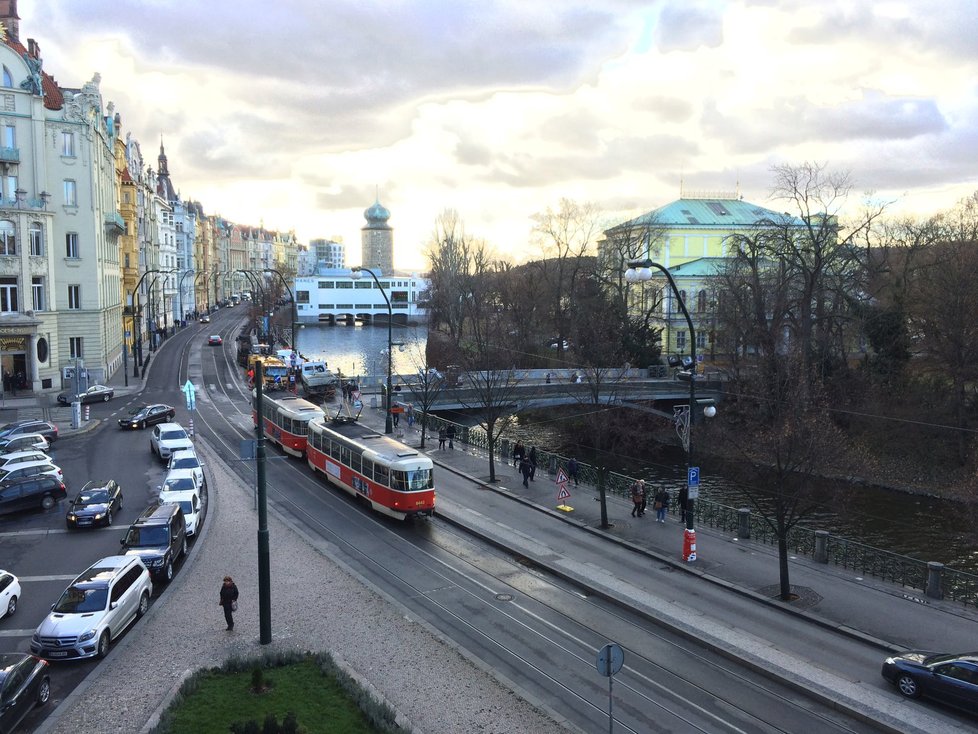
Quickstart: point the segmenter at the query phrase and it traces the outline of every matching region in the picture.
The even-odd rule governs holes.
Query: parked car
[[[51,476],[63,483],[64,480],[61,468],[51,462],[50,458],[39,461],[23,462],[8,469],[0,469],[0,487],[24,478],[32,477],[43,474]]]
[[[171,406],[164,404],[141,405],[129,411],[129,415],[124,418],[120,418],[118,422],[120,427],[128,429],[143,429],[148,426],[172,421],[175,416],[175,409]]]
[[[29,419],[12,422],[4,425],[0,430],[0,440],[26,434],[39,434],[45,437],[52,444],[58,439],[58,429],[55,424],[45,421]]]
[[[203,487],[206,482],[203,470],[204,466],[198,457],[195,451],[191,449],[180,449],[172,452],[168,464],[168,472],[181,469],[193,471],[198,486]]]
[[[205,510],[197,490],[184,490],[182,491],[171,491],[161,494],[160,498],[161,502],[179,505],[183,513],[186,525],[186,534],[188,538],[196,535],[203,521]]]
[[[76,394],[67,391],[60,393],[57,397],[58,402],[64,405],[68,405],[74,402],[88,403],[97,402],[108,402],[114,395],[114,390],[106,386],[97,384],[80,393]]]
[[[176,491],[181,491],[192,490],[202,494],[203,486],[198,480],[196,473],[191,469],[175,469],[167,472],[162,485],[160,486],[161,500],[166,493]]]
[[[14,731],[19,723],[37,706],[43,706],[50,700],[50,685],[49,666],[47,662],[35,656],[22,653],[0,653],[0,731],[4,734]]]
[[[954,654],[919,651],[910,651],[901,655],[888,657],[884,662],[881,671],[884,678],[895,685],[900,693],[907,698],[917,698],[923,695],[964,710],[972,714],[978,714],[978,652]]]
[[[6,470],[15,468],[23,464],[40,461],[42,462],[53,463],[51,457],[44,452],[35,450],[23,450],[0,456],[0,470]]]
[[[219,346],[223,344],[222,336],[218,335],[212,335],[208,337],[207,345],[212,346]]]
[[[147,611],[153,588],[149,572],[139,557],[116,555],[99,560],[77,577],[66,589],[36,630],[30,642],[31,652],[47,659],[75,659],[93,657],[105,658],[112,641]]]
[[[35,433],[22,434],[3,439],[0,439],[0,455],[5,455],[25,450],[36,450],[46,452],[50,450],[50,443],[43,435]]]
[[[61,480],[49,475],[41,475],[9,482],[5,485],[0,486],[0,514],[38,508],[48,510],[54,507],[57,502],[65,498],[67,494],[65,486]]]
[[[159,578],[169,582],[173,577],[173,564],[187,553],[186,522],[180,506],[164,502],[163,504],[150,506],[132,524],[121,542],[125,554],[140,557],[154,578]]]
[[[193,449],[193,444],[189,436],[182,426],[176,423],[155,426],[151,434],[150,444],[151,450],[160,459],[164,461],[168,460],[171,453],[176,450],[183,449]]]
[[[123,510],[123,497],[121,488],[114,479],[89,481],[70,503],[66,515],[66,526],[70,529],[85,527],[93,527],[98,525],[111,526],[113,522],[113,515]]]
[[[13,615],[16,610],[18,601],[21,595],[21,588],[18,578],[11,573],[0,569],[0,618]]]

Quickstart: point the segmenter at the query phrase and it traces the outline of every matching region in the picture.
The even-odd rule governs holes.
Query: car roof
[[[172,422],[164,424],[159,424],[158,429],[159,427],[160,432],[168,432],[177,430],[181,430],[185,432],[187,431],[180,423],[176,422]]]
[[[199,493],[195,490],[178,490],[165,493],[165,500],[161,495],[161,503],[174,503],[183,500],[190,500],[195,497],[199,499]]]
[[[95,489],[100,489],[108,487],[109,483],[115,483],[115,480],[109,479],[103,480],[92,480],[88,482],[82,487],[81,492],[88,491]]]
[[[44,452],[38,449],[24,449],[8,453],[0,457],[0,461],[5,463],[10,462],[15,462],[23,457],[30,456],[35,456],[39,454],[43,454]]]
[[[191,448],[182,448],[174,450],[171,454],[171,459],[186,458],[191,457],[199,460],[195,449]]]
[[[182,513],[182,509],[177,505],[172,505],[172,503],[163,502],[159,505],[152,505],[148,508],[133,522],[133,526],[139,526],[159,524],[163,524],[168,521],[171,516],[175,514],[173,509],[174,507]],[[168,503],[172,506],[167,507]]]
[[[134,558],[130,556],[115,555],[102,558],[94,563],[77,577],[73,583],[86,583],[98,585],[101,583],[106,583],[121,569],[131,565]]]
[[[29,466],[42,465],[56,467],[50,459],[44,460],[27,461],[19,462],[18,468]]]
[[[21,433],[14,436],[10,436],[0,439],[0,443],[5,443],[16,440],[17,441],[21,441],[32,440],[36,442],[47,441],[46,437],[39,433]]]
[[[168,471],[164,480],[174,478],[174,479],[185,478],[194,478],[196,475],[194,469],[176,468]]]

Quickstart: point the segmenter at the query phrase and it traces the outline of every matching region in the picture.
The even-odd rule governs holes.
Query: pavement
[[[571,498],[558,502],[554,478],[539,470],[535,482],[525,489],[513,466],[497,464],[498,482],[488,482],[488,460],[483,451],[457,443],[455,450],[437,450],[437,438],[425,448],[440,469],[451,471],[481,491],[479,506],[467,506],[445,492],[438,496],[438,516],[469,531],[601,596],[632,608],[657,624],[665,625],[844,710],[877,724],[882,730],[898,732],[973,731],[973,724],[960,724],[938,708],[903,699],[877,675],[864,679],[834,667],[830,657],[811,647],[837,648],[839,637],[880,649],[880,655],[909,648],[954,651],[976,649],[978,611],[958,603],[925,598],[917,592],[802,557],[790,557],[791,581],[799,596],[795,603],[777,599],[778,567],[775,548],[704,528],[697,528],[698,561],[687,565],[681,558],[683,527],[674,514],[657,524],[650,507],[644,518],[630,518],[630,503],[613,495],[608,497],[608,514],[613,526],[603,529],[596,489],[590,485],[570,486]],[[80,713],[98,702],[99,683],[83,686],[42,731],[67,731],[86,722]],[[145,664],[126,667],[126,658],[138,656],[138,645],[125,645],[132,633],[95,672],[111,690],[114,670],[127,670],[126,675],[154,675]],[[205,553],[225,564],[238,553],[241,537],[223,527],[223,521],[235,522],[235,514],[221,514],[222,523],[206,541]],[[13,398],[0,405],[0,417],[34,417],[47,409],[28,398]],[[705,598],[714,593],[729,616],[692,611],[690,597]],[[166,595],[153,611],[162,617],[178,612],[181,594]],[[174,693],[173,681],[167,686],[153,686],[154,717]],[[317,615],[304,630],[297,618],[290,633],[302,638],[318,634],[323,616]],[[360,420],[383,431],[383,416],[379,410],[366,408]],[[665,590],[652,581],[649,568],[670,570],[670,586]],[[198,657],[196,665],[242,650],[223,646]],[[401,424],[404,442],[417,446],[419,434]],[[94,428],[91,422],[70,430],[57,421],[64,437]],[[496,725],[495,731],[537,730],[524,724]],[[129,387],[119,386],[119,391],[138,392],[143,382],[129,377]],[[466,725],[455,730],[476,730],[463,712],[458,716]],[[323,552],[318,561],[324,568],[336,563]],[[145,725],[146,717],[128,724],[135,732]],[[424,711],[407,711],[407,717],[424,717]],[[210,458],[215,466],[223,460],[212,452]],[[738,616],[735,609],[741,603],[747,611]],[[424,721],[427,732],[440,728]],[[574,508],[569,511],[555,509],[559,504]],[[395,700],[393,706],[411,707]],[[144,624],[152,631],[152,618]]]

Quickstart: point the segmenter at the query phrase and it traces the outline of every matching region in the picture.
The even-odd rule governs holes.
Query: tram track
[[[773,725],[743,705],[744,696],[722,695],[696,681],[719,678],[751,691],[750,699],[763,698],[798,715],[815,716],[819,731],[855,732],[872,730],[812,709],[814,703],[761,677],[742,672],[734,664],[705,650],[690,650],[690,642],[676,638],[625,608],[590,599],[588,593],[547,575],[547,568],[525,566],[514,551],[509,558],[483,546],[462,531],[435,519],[420,533],[368,513],[341,491],[327,486],[307,468],[285,458],[270,473],[269,494],[280,514],[289,516],[347,556],[338,560],[385,596],[405,606],[442,636],[450,637],[448,630],[464,630],[454,641],[472,657],[492,667],[492,660],[505,660],[505,669],[517,669],[532,685],[514,681],[520,689],[532,688],[539,700],[559,701],[564,709],[573,701],[576,721],[594,721],[605,715],[606,703],[592,688],[569,685],[568,662],[579,669],[592,669],[595,639],[641,640],[641,644],[627,645],[627,664],[616,681],[616,688],[627,692],[626,721],[616,718],[619,730],[643,732],[650,716],[668,730],[715,732],[797,731],[797,724]],[[232,440],[254,435],[241,424],[249,397],[225,348],[220,348],[226,377],[221,377],[221,358],[214,354],[215,387],[235,409],[229,414],[218,409],[212,400],[207,416],[197,407],[207,439],[231,456],[238,454]],[[653,658],[680,658],[696,664],[697,676],[685,675]],[[252,478],[240,462],[227,462],[230,471],[247,483]],[[460,598],[453,606],[438,598],[453,593]],[[529,640],[544,655],[523,653]],[[558,670],[539,661],[565,660]],[[180,358],[189,376],[189,352]],[[372,540],[368,548],[357,542],[367,536]],[[502,605],[500,594],[513,598]],[[601,619],[603,624],[581,622]]]

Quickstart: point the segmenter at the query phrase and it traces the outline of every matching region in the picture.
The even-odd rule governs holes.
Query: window
[[[687,333],[684,329],[680,331],[676,331],[676,344],[677,350],[681,352],[686,348],[687,338]]]
[[[41,311],[45,310],[44,303],[45,303],[44,294],[44,279],[40,276],[32,276],[32,307],[34,311]]]
[[[3,176],[3,197],[12,202],[16,201],[16,193],[18,186],[18,180],[16,176]]]
[[[296,292],[296,302],[306,304],[310,303],[310,295],[309,291],[305,290],[300,290]]]
[[[83,337],[69,337],[70,358],[75,359],[80,359],[84,357],[83,350]]]
[[[74,132],[62,132],[62,156],[69,157],[75,157],[75,136]]]
[[[706,290],[701,290],[697,295],[697,311],[701,313],[705,313],[708,309],[708,305],[707,301],[708,295]]]
[[[71,310],[77,310],[81,308],[80,301],[80,285],[68,285],[68,308]]]
[[[77,196],[76,181],[66,179],[64,182],[64,202],[65,206],[77,206]]]
[[[14,87],[12,75],[9,69],[5,66],[3,66],[2,75],[2,83],[3,87],[10,88]]]
[[[0,255],[16,255],[16,231],[14,223],[8,220],[0,220]]]
[[[2,277],[0,280],[0,313],[14,313],[18,311],[17,277]]]
[[[696,345],[697,349],[701,350],[705,350],[707,346],[707,335],[704,331],[700,331],[696,333]]]
[[[2,133],[3,133],[2,144],[4,148],[16,148],[16,128],[12,125],[4,125]]]
[[[43,231],[40,222],[31,222],[29,232],[29,250],[31,256],[43,256]]]
[[[80,258],[79,252],[78,233],[66,233],[66,258]]]

